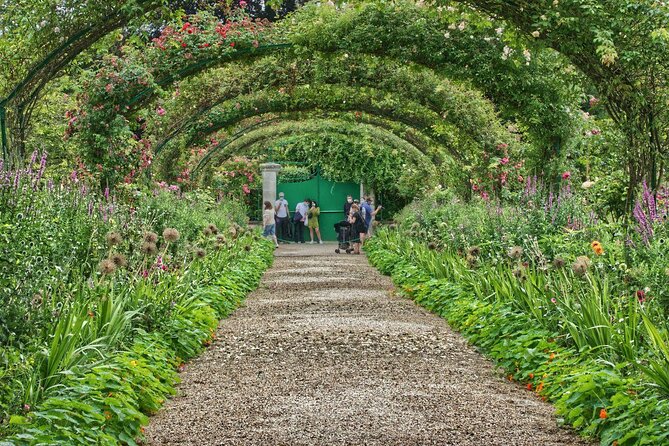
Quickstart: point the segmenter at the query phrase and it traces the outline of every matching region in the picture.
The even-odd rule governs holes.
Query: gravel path
[[[521,387],[507,381],[459,335],[450,330],[443,320],[393,293],[392,283],[367,264],[365,256],[334,255],[334,245],[281,246],[273,267],[266,274],[261,287],[249,296],[244,307],[222,322],[214,346],[186,367],[178,393],[145,429],[149,445],[580,445],[588,444],[569,431],[557,427],[552,408]]]

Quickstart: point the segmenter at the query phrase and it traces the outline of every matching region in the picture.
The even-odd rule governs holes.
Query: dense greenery
[[[555,403],[562,418],[588,435],[601,438],[602,444],[660,444],[666,441],[669,423],[666,417],[669,392],[669,328],[666,323],[669,310],[669,264],[664,247],[667,235],[667,201],[654,202],[647,189],[635,209],[636,231],[626,239],[620,223],[601,220],[583,203],[588,194],[572,194],[567,179],[559,194],[545,196],[531,180],[514,205],[492,205],[484,202],[463,204],[447,192],[438,192],[404,209],[396,227],[385,230],[368,245],[371,261],[396,282],[407,295],[449,320],[504,368],[509,379],[523,383],[530,390]],[[635,247],[625,256],[625,247]]]
[[[219,202],[203,193],[182,194],[178,187],[156,184],[154,190],[118,189],[116,194],[91,192],[90,179],[78,176],[76,171],[59,185],[43,177],[47,156],[19,171],[2,170],[0,186],[0,221],[4,230],[0,246],[2,258],[0,358],[2,362],[0,396],[1,427],[13,444],[133,444],[148,414],[158,409],[176,382],[176,368],[208,344],[221,317],[227,315],[256,284],[271,260],[271,246],[241,225],[247,222],[242,208],[233,201]]]
[[[556,404],[563,419],[608,444],[660,444],[666,441],[669,386],[669,260],[667,256],[669,197],[664,185],[669,123],[667,104],[669,6],[652,0],[476,0],[312,2],[273,24],[256,17],[275,17],[263,2],[168,1],[164,0],[0,1],[0,117],[0,302],[0,429],[18,444],[60,443],[65,444],[133,444],[147,418],[172,391],[176,366],[202,349],[218,319],[227,314],[252,287],[271,258],[267,245],[245,229],[245,212],[257,212],[260,162],[299,163],[283,171],[284,178],[303,178],[318,170],[330,180],[363,181],[396,210],[399,229],[386,231],[368,246],[373,261],[415,300],[447,318],[518,380]]]

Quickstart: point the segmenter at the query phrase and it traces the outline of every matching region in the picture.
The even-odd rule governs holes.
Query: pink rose
[[[569,171],[565,171],[562,175],[562,179],[564,180],[568,180],[571,176],[571,173]]]

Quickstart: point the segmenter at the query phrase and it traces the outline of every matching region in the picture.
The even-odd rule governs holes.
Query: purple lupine
[[[657,211],[654,194],[652,192],[648,187],[645,179],[642,184],[643,188],[643,192],[642,196],[643,202],[646,207],[648,211],[648,216],[651,222],[657,221],[658,219]]]
[[[14,181],[13,186],[15,190],[18,190],[20,177],[21,175],[21,170],[19,169],[17,169],[15,173]]]
[[[26,172],[27,172],[28,176],[31,176],[33,172],[32,168],[35,163],[37,159],[38,154],[38,150],[36,148],[33,152]]]
[[[105,187],[104,194],[105,200],[108,201],[109,201],[109,194],[110,192],[109,187]]]
[[[44,150],[40,161],[40,167],[36,177],[34,181],[34,186],[32,187],[36,190],[38,186],[40,181],[42,178],[45,171],[47,159],[47,152],[45,151]]]
[[[638,224],[636,230],[641,236],[643,240],[645,245],[648,246],[653,235],[653,230],[651,222],[648,219],[642,207],[641,203],[637,200],[633,211],[633,215],[636,220]]]

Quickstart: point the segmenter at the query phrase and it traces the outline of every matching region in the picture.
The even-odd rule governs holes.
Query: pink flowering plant
[[[114,183],[121,181],[132,182],[151,165],[153,158],[153,141],[146,134],[148,120],[169,120],[169,111],[161,104],[150,105],[151,100],[183,73],[202,70],[224,60],[255,51],[267,40],[269,24],[264,21],[251,19],[242,8],[231,10],[229,18],[222,22],[212,14],[203,11],[185,18],[183,22],[166,25],[149,46],[123,45],[120,53],[106,56],[96,71],[92,71],[83,84],[83,92],[78,96],[79,108],[67,112],[66,138],[75,138],[80,145],[86,148],[83,159],[90,168],[98,166],[96,174],[107,182]]]

